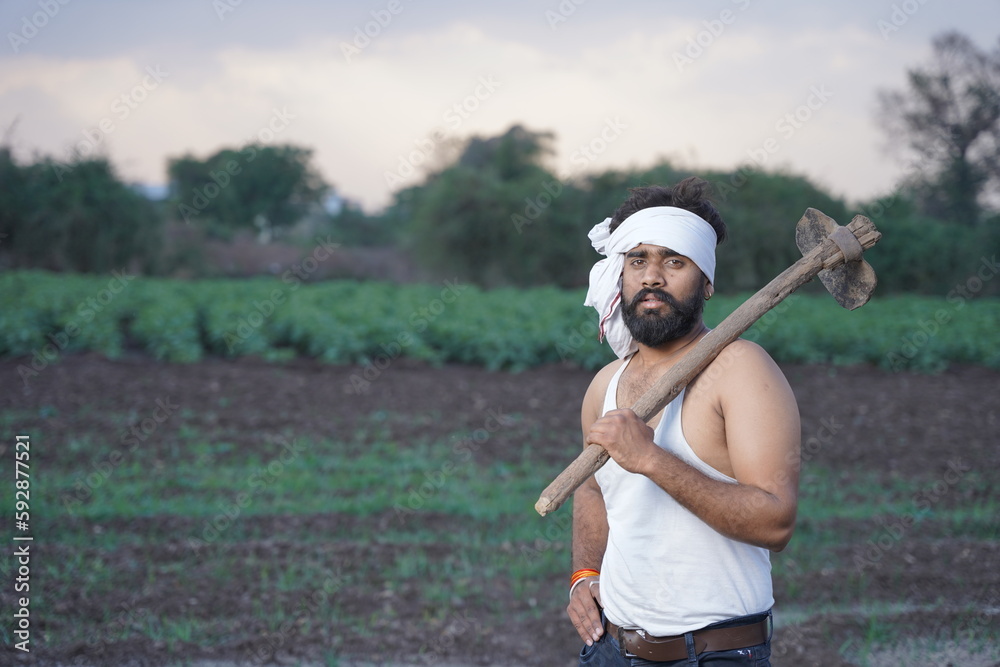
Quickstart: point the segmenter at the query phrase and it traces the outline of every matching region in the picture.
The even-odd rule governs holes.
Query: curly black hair
[[[717,245],[723,242],[727,236],[726,225],[714,204],[709,198],[711,186],[706,180],[693,176],[681,181],[672,187],[658,186],[650,186],[631,188],[629,196],[612,215],[610,229],[612,233],[627,218],[641,209],[657,206],[670,206],[687,210],[701,217],[713,227],[717,237]]]

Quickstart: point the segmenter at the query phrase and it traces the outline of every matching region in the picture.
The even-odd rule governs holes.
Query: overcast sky
[[[755,161],[803,174],[835,194],[854,201],[890,191],[902,173],[887,147],[874,116],[877,89],[904,86],[906,69],[927,61],[933,36],[952,28],[969,35],[981,48],[993,48],[1000,34],[1000,1],[848,0],[835,3],[747,0],[658,2],[634,0],[521,0],[477,3],[442,0],[361,0],[354,2],[235,0],[124,1],[120,0],[0,0],[0,129],[23,160],[39,153],[65,158],[73,149],[106,152],[125,180],[163,185],[167,159],[189,153],[203,158],[223,146],[239,146],[250,140],[288,142],[314,148],[317,167],[338,192],[372,211],[390,202],[393,190],[417,181],[423,157],[448,137],[493,136],[515,123],[556,133],[554,167],[561,176],[652,164],[664,158],[691,168],[732,168]]]

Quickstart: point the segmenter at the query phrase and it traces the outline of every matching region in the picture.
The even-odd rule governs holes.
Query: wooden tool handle
[[[728,345],[739,337],[759,319],[799,287],[810,280],[822,270],[833,269],[846,263],[844,253],[833,239],[827,239],[813,248],[735,310],[699,342],[649,389],[631,408],[644,421],[648,421],[678,395]],[[600,445],[590,445],[543,491],[535,505],[536,510],[542,517],[559,508],[583,482],[603,466],[610,456]],[[871,221],[863,216],[856,216],[846,228],[850,230],[866,251],[882,237]]]
[[[536,511],[543,516],[556,509],[585,481],[605,464],[609,457],[608,453],[601,445],[591,444],[566,468],[557,477],[542,493],[535,505]]]

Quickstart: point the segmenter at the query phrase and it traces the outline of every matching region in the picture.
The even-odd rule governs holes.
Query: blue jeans
[[[723,651],[707,651],[695,656],[693,638],[687,633],[688,658],[670,662],[654,662],[639,658],[627,658],[622,656],[617,638],[609,636],[606,631],[593,646],[584,646],[581,652],[579,662],[580,667],[638,667],[645,666],[668,667],[770,667],[770,635],[767,642],[753,647]],[[770,610],[764,613],[735,618],[714,624],[707,627],[730,627],[757,622],[771,615]]]

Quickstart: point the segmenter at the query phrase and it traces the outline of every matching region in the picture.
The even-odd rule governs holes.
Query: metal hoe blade
[[[877,284],[877,277],[873,268],[857,252],[857,259],[847,261],[839,267],[821,270],[817,276],[825,287],[840,305],[849,310],[854,310],[868,302]],[[815,209],[808,208],[796,226],[796,243],[799,250],[804,255],[821,243],[835,234],[836,230],[843,229],[830,217]]]

